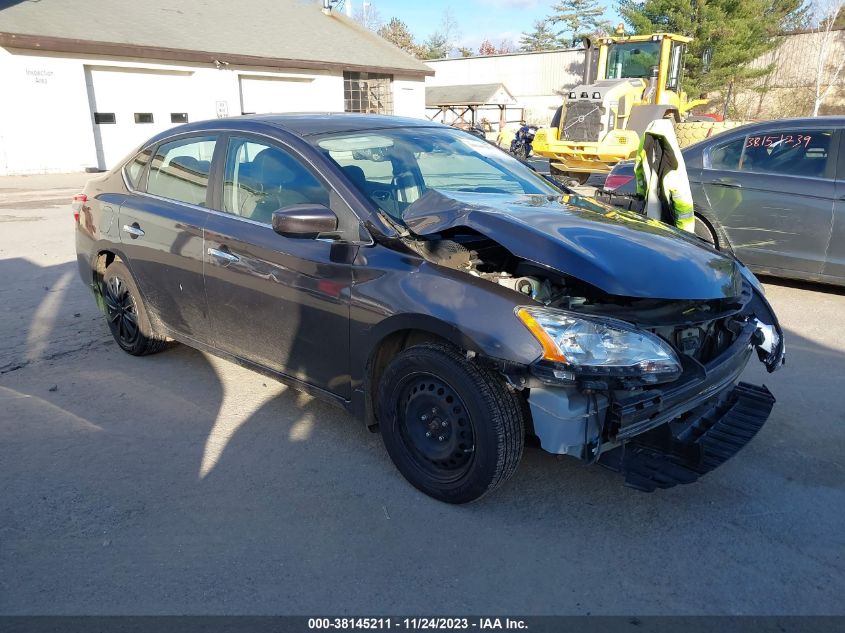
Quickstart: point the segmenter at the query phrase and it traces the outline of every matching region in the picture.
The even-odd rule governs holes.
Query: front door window
[[[295,157],[283,149],[242,137],[229,138],[223,189],[223,211],[242,217],[266,224],[271,224],[273,211],[292,205],[310,203],[329,206],[329,193],[313,173]]]

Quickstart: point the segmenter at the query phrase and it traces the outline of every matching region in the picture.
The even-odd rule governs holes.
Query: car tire
[[[443,502],[458,504],[474,501],[503,484],[516,470],[524,448],[525,424],[520,400],[500,376],[444,343],[425,343],[408,348],[398,354],[386,368],[379,385],[379,426],[388,454],[402,475],[420,491]]]
[[[121,261],[115,261],[106,269],[101,286],[102,294],[108,326],[115,340],[124,351],[135,356],[144,356],[162,351],[168,344],[167,339],[154,331],[136,284],[127,267]]]
[[[567,186],[578,186],[586,184],[592,174],[589,173],[565,171],[550,165],[550,173],[551,177]]]
[[[694,216],[694,231],[695,235],[707,242],[715,248],[719,249],[717,237],[706,222],[700,216]]]
[[[678,141],[679,146],[683,148],[721,133],[749,123],[749,121],[728,121],[702,120],[692,120],[688,118],[685,122],[676,122],[674,125],[676,137]]]

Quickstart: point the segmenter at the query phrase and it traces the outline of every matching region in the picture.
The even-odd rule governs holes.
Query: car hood
[[[591,199],[575,195],[552,196],[429,191],[405,210],[402,221],[416,235],[427,236],[462,227],[472,229],[499,243],[514,255],[579,279],[609,294],[640,298],[688,300],[708,300],[738,297],[741,293],[742,279],[740,269],[734,259],[721,254],[694,237],[661,223],[636,214],[603,205]]]

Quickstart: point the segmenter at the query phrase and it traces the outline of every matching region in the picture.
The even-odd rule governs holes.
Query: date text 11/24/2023
[[[308,630],[386,630],[391,629],[424,630],[524,630],[529,627],[525,620],[517,618],[481,617],[472,618],[458,617],[408,617],[402,618],[380,617],[346,617],[342,618],[308,618]]]

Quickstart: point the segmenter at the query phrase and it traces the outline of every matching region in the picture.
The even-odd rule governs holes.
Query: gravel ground
[[[845,441],[845,293],[831,288],[766,281],[767,291],[788,333],[788,366],[771,376],[754,362],[744,379],[767,384],[779,400],[768,424],[739,456],[692,486],[645,494],[624,488],[615,474],[529,449],[515,478],[499,492],[465,508],[445,506],[416,492],[396,473],[379,440],[343,412],[242,368],[182,346],[153,357],[135,359],[118,350],[76,270],[69,202],[85,175],[0,179],[0,614],[324,614],[328,613],[617,614],[843,614],[845,579]]]

